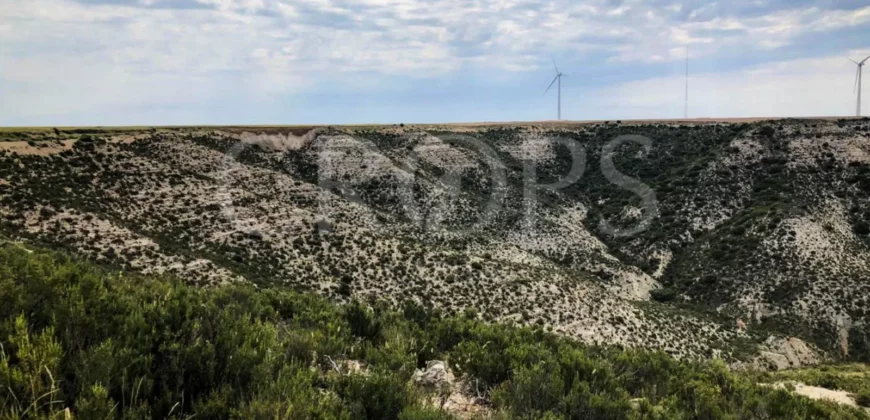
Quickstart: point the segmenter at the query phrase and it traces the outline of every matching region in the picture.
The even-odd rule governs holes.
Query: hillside
[[[419,127],[321,128],[313,131],[173,128],[128,131],[27,132],[28,140],[0,142],[0,214],[4,236],[47,247],[73,251],[101,264],[148,274],[172,274],[192,284],[254,283],[261,286],[286,285],[344,302],[354,298],[400,305],[407,300],[451,314],[474,308],[483,320],[541,326],[584,342],[661,349],[680,358],[720,357],[731,363],[755,358],[778,365],[844,357],[870,358],[866,311],[870,272],[870,121],[866,120],[788,120],[745,123],[548,125],[500,127]],[[549,184],[577,173],[582,162],[582,177],[557,189],[537,188],[533,200],[523,182]],[[802,357],[785,357],[792,350],[790,335],[811,343]],[[632,141],[613,143],[620,134],[648,137],[649,148]],[[737,316],[750,325],[745,333],[736,329]],[[647,219],[644,229],[621,236]],[[618,173],[601,170],[611,162]]]
[[[864,408],[804,398],[785,389],[755,382],[793,377],[813,383],[835,381],[858,395],[857,401],[866,406],[868,381],[861,370],[789,372],[787,377],[756,377],[730,372],[722,362],[680,362],[659,352],[588,346],[540,330],[480,322],[472,311],[450,317],[409,303],[396,312],[380,306],[370,309],[356,302],[339,306],[320,297],[293,292],[284,286],[253,287],[246,283],[214,288],[195,287],[167,278],[109,271],[66,255],[14,244],[0,246],[0,419],[195,419],[318,419],[425,420],[472,419],[715,419],[773,418],[786,419],[868,419]]]

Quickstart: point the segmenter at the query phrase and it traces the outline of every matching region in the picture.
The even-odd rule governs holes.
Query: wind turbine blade
[[[559,73],[559,72],[558,68],[554,59],[552,59],[553,61],[554,67],[557,74]]]
[[[856,64],[860,65],[860,63],[850,58],[848,58],[850,61]]]
[[[856,64],[863,64],[870,59],[870,56],[867,57],[859,63]]]
[[[547,93],[559,77],[558,74],[553,80],[546,90],[545,89],[545,94]]]

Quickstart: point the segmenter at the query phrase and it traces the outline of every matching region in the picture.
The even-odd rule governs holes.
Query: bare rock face
[[[767,340],[766,344],[776,352],[784,355],[789,362],[794,367],[812,365],[817,365],[823,361],[823,357],[809,345],[801,339],[793,337],[785,338],[776,338],[772,337]]]
[[[823,362],[825,358],[820,352],[802,340],[794,337],[779,337],[771,336],[765,341],[764,345],[765,349],[753,360],[745,364],[739,364],[734,367],[739,368],[745,368],[761,370],[780,370],[797,368],[805,366],[817,365]]]
[[[790,363],[787,357],[782,354],[766,351],[762,351],[755,361],[750,363],[750,367],[760,370],[782,370],[790,368]]]
[[[795,337],[781,338],[769,337],[765,344],[774,352],[783,355],[790,365],[791,368],[818,364],[822,362],[823,358],[820,354],[804,341]]]

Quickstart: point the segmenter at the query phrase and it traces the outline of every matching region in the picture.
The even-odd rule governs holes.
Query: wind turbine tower
[[[849,60],[857,65],[857,70],[855,84],[855,89],[857,93],[857,98],[856,117],[862,117],[861,110],[862,84],[862,77],[863,67],[870,57],[870,55],[863,60],[859,62],[854,60]]]
[[[684,119],[688,119],[688,106],[689,84],[689,47],[687,44],[686,48],[686,52],[685,75],[685,86],[684,107]]]
[[[566,75],[560,72],[554,60],[553,61],[554,67],[556,72],[556,76],[546,90],[545,94],[549,91],[553,84],[557,84],[557,93],[558,91],[557,100],[557,120],[561,120],[561,78]]]

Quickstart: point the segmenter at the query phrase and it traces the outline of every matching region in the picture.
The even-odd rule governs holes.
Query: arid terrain
[[[332,127],[134,127],[123,129],[3,129],[0,134],[0,230],[6,238],[74,252],[120,270],[173,275],[193,284],[216,285],[232,282],[284,283],[344,302],[354,297],[397,305],[408,300],[453,314],[472,309],[484,320],[539,326],[586,342],[661,349],[682,358],[722,358],[732,363],[781,368],[836,359],[870,357],[868,302],[870,278],[870,119],[810,119],[784,120],[581,122]]]

